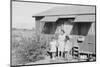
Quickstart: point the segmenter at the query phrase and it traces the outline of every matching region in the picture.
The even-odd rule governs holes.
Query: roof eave
[[[96,15],[96,13],[87,13],[83,14],[73,14],[61,15],[42,15],[32,16],[33,18],[38,17],[49,16],[65,16],[76,15]]]

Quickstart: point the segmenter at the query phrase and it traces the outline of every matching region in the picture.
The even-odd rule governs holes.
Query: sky
[[[60,6],[65,6],[63,5],[53,4],[39,3],[35,3],[23,2],[19,2],[13,1],[12,4],[12,27],[15,28],[26,29],[30,29],[35,28],[35,18],[32,18],[33,15],[34,17],[34,15],[42,12],[52,8]]]

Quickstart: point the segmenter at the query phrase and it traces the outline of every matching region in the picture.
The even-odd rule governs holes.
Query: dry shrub
[[[37,36],[33,37],[28,37],[30,38],[21,36],[20,35],[19,40],[16,40],[15,36],[12,41],[12,65],[25,64],[31,62],[33,62],[44,59],[45,53],[46,53],[47,43],[46,45],[47,40],[43,37],[40,36],[42,35],[39,35],[33,34]]]

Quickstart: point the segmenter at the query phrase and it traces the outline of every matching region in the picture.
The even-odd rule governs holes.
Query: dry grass
[[[33,62],[44,59],[44,56],[46,52],[47,44],[46,43],[47,41],[43,36],[42,39],[40,35],[37,35],[33,32],[35,31],[25,31],[21,30],[23,31],[19,30],[13,30],[12,33],[12,65],[16,65],[23,64],[31,62]]]

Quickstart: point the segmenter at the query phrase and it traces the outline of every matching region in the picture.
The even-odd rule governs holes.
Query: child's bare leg
[[[61,51],[58,51],[58,57],[61,57]]]
[[[68,60],[68,52],[66,50],[65,55],[66,60]]]
[[[55,52],[53,52],[52,57],[52,59],[55,59]]]

